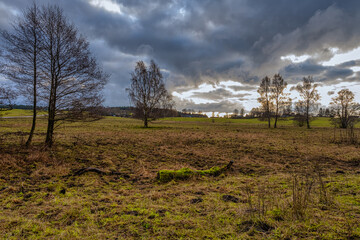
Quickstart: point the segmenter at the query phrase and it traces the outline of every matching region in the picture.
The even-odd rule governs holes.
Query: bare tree
[[[38,74],[38,65],[39,59],[38,57],[41,51],[41,33],[39,15],[39,10],[35,3],[33,5],[25,10],[22,15],[12,26],[12,32],[4,31],[0,33],[5,44],[3,48],[5,53],[5,67],[3,72],[6,77],[16,83],[17,83],[22,94],[32,100],[33,106],[33,113],[32,124],[29,136],[25,146],[31,145],[32,138],[35,130],[37,111],[37,96]]]
[[[260,117],[263,113],[262,109],[258,108],[252,108],[250,111],[249,116],[253,118]]]
[[[240,112],[240,116],[243,117],[244,117],[245,113],[245,109],[243,108],[241,108]]]
[[[293,107],[293,103],[291,98],[288,98],[281,107],[282,113],[282,115],[289,116],[292,114]]]
[[[271,98],[274,100],[275,110],[275,117],[274,128],[277,128],[277,122],[279,114],[279,109],[283,106],[286,101],[286,94],[284,94],[284,90],[287,86],[287,82],[284,81],[283,77],[279,74],[275,74],[272,80],[271,94]]]
[[[131,86],[127,90],[131,101],[132,101],[139,113],[139,117],[144,121],[144,127],[148,127],[148,119],[151,118],[156,117],[156,110],[163,108],[167,109],[172,108],[173,104],[172,97],[167,91],[164,84],[162,75],[160,69],[156,63],[152,59],[148,69],[143,61],[137,62],[135,69],[133,73],[131,73]]]
[[[294,87],[291,88],[291,90],[297,90],[299,93],[303,103],[305,106],[305,116],[308,130],[309,128],[310,130],[310,110],[314,107],[315,107],[317,102],[320,100],[320,96],[318,92],[317,88],[319,85],[314,83],[312,76],[308,76],[303,78],[302,83],[300,83]]]
[[[48,103],[48,124],[45,144],[49,147],[52,147],[55,123],[61,120],[76,120],[82,118],[84,112],[86,117],[92,117],[88,110],[100,105],[103,101],[101,91],[106,83],[108,75],[104,74],[98,65],[95,58],[90,55],[89,44],[85,38],[80,35],[76,27],[68,21],[59,7],[49,5],[41,9],[40,18],[43,50],[40,55],[41,59],[40,63],[41,73],[41,86],[40,94]]]
[[[260,95],[260,96],[258,99],[258,101],[261,105],[264,115],[264,117],[266,117],[268,121],[268,126],[270,129],[271,125],[271,111],[273,104],[271,97],[271,79],[267,76],[265,76],[262,80],[259,87],[257,91]]]
[[[295,103],[295,115],[293,119],[295,125],[296,124],[298,125],[296,126],[303,127],[305,125],[306,121],[306,105],[304,101],[299,101]]]
[[[329,117],[330,115],[330,109],[328,108],[326,108],[325,113],[324,113],[326,117]]]
[[[347,89],[344,89],[339,91],[337,96],[333,98],[332,97],[332,102],[329,104],[333,105],[336,112],[335,118],[333,118],[333,121],[342,128],[354,127],[353,126],[357,119],[354,115],[355,115],[355,112],[358,108],[359,107],[354,100],[354,96],[353,92]]]

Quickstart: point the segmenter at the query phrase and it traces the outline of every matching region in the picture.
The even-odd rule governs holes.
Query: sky
[[[173,95],[178,110],[189,108],[206,112],[231,112],[235,109],[244,108],[248,111],[259,105],[257,101],[258,95],[256,91],[262,78],[280,73],[289,84],[288,91],[294,100],[298,100],[297,93],[289,91],[290,87],[299,83],[304,76],[312,75],[315,81],[320,83],[321,104],[327,105],[340,89],[348,88],[355,93],[355,100],[360,103],[360,13],[360,1],[356,0],[233,0],[171,0],[127,0],[36,0],[37,5],[55,3],[62,7],[66,15],[88,39],[93,53],[104,70],[111,75],[104,92],[106,106],[129,106],[130,102],[125,90],[130,84],[130,74],[134,69],[136,62],[142,60],[148,63],[152,58],[161,68],[167,88]],[[32,2],[28,0],[0,0],[0,29],[11,30],[11,22]]]

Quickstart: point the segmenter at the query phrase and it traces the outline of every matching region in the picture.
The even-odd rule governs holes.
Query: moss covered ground
[[[0,125],[0,239],[360,239],[360,153],[358,145],[341,143],[338,131],[323,125],[309,129],[296,127],[283,120],[278,129],[267,129],[266,124],[242,120],[212,122],[195,119],[161,119],[151,123],[149,129],[144,129],[138,120],[109,117],[93,123],[64,123],[56,129],[54,149],[44,150],[42,143],[45,137],[46,119],[39,119],[33,146],[28,149],[23,147],[32,119],[1,119]],[[234,160],[233,168],[220,174],[195,174],[191,177],[179,180],[175,178],[163,183],[156,178],[159,171],[183,172],[213,171],[225,165]],[[87,167],[94,167],[110,173],[119,172],[125,175],[100,175],[94,172],[88,172],[76,177],[72,174],[78,170]]]

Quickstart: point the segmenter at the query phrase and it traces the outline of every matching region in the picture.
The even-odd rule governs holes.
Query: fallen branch
[[[77,171],[73,173],[73,176],[79,176],[87,172],[92,172],[97,173],[101,175],[107,175],[107,173],[102,170],[101,170],[97,168],[87,167],[89,168],[84,168]]]
[[[117,172],[111,171],[113,172],[107,172],[102,170],[98,168],[90,167],[86,167],[88,168],[83,168],[74,172],[75,173],[69,174],[63,177],[78,176],[83,175],[83,174],[88,172],[92,172],[96,173],[100,175],[117,175],[121,176],[125,178],[130,178],[129,174]]]

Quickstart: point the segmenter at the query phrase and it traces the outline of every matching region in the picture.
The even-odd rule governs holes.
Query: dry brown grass
[[[1,122],[0,189],[1,200],[0,215],[0,233],[1,238],[92,239],[118,238],[123,239],[245,239],[249,238],[292,239],[315,238],[326,239],[359,237],[360,229],[354,222],[360,218],[360,173],[360,152],[356,145],[336,144],[331,141],[332,129],[324,128],[305,129],[289,127],[266,130],[266,126],[237,123],[185,122],[160,121],[153,123],[149,129],[140,128],[141,122],[129,119],[106,118],[98,122],[65,124],[56,131],[56,145],[50,152],[42,147],[46,122],[40,119],[33,146],[25,150],[21,144],[30,124],[29,119],[8,119]],[[199,177],[188,181],[160,184],[155,181],[156,172],[162,169],[178,169],[186,167],[199,170],[227,164],[231,160],[235,161],[232,171],[218,177]],[[85,167],[96,167],[108,172],[114,171],[129,174],[129,179],[114,175],[106,176],[90,173],[75,177],[70,176],[74,171]],[[294,208],[305,196],[309,198],[305,205],[300,205],[301,217],[294,217]],[[307,192],[302,192],[306,187],[305,176],[310,176],[314,186]],[[239,202],[223,201],[222,195],[230,195],[237,198]],[[294,175],[302,180],[293,185]],[[200,197],[202,202],[192,201]]]

